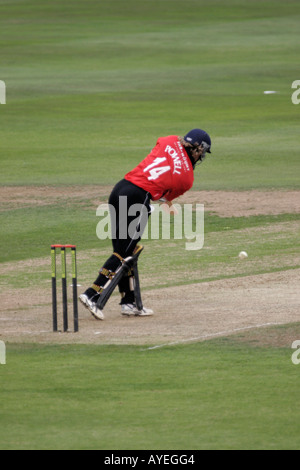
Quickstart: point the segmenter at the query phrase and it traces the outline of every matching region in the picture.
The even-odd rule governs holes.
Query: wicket
[[[67,256],[66,258],[67,249],[71,249],[72,271],[73,300],[73,309],[74,329],[74,333],[79,331],[78,311],[77,288],[77,270],[76,249],[76,245],[51,245],[51,259],[52,281],[52,305],[53,327],[54,332],[58,332],[57,305],[57,280],[56,257],[56,251],[57,249],[61,251],[61,262],[62,284],[62,294],[63,316],[63,331],[68,332],[68,314],[67,291]]]

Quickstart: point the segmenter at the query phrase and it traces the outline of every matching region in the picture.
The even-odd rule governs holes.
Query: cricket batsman
[[[211,153],[211,139],[207,132],[201,129],[193,129],[182,138],[176,135],[158,138],[156,145],[151,152],[138,166],[128,173],[114,188],[109,199],[109,205],[114,208],[113,218],[111,212],[113,253],[107,260],[102,267],[96,280],[79,298],[81,302],[92,314],[98,320],[104,320],[104,312],[97,307],[97,302],[107,283],[113,279],[117,271],[128,256],[132,256],[138,248],[137,244],[141,238],[151,212],[150,202],[159,200],[165,202],[172,208],[172,201],[192,188],[194,180],[194,168],[203,161],[207,153]],[[133,273],[128,271],[117,284],[121,295],[121,315],[145,317],[153,315],[153,311],[144,307],[140,310],[137,308],[132,280]],[[139,208],[140,217],[136,217],[136,210],[133,216],[129,208],[134,205]],[[128,212],[122,210],[123,197],[127,198]]]

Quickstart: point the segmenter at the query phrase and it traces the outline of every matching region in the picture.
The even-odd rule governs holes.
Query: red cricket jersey
[[[194,173],[192,164],[184,148],[180,142],[178,136],[173,135],[159,138],[156,145],[149,155],[134,169],[125,176],[125,179],[148,192],[151,194],[151,199],[155,201],[163,197],[170,201],[178,197],[187,191],[192,188],[194,180]]]

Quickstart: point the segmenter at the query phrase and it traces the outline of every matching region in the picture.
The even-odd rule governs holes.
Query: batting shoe
[[[91,298],[85,293],[84,293],[79,296],[79,298],[80,302],[86,307],[97,320],[104,320],[104,315],[102,311],[97,307],[97,301],[99,297],[99,294],[95,295]]]
[[[151,316],[154,314],[153,310],[145,308],[144,306],[142,310],[138,310],[135,304],[122,304],[121,307],[121,314],[125,316],[131,316],[142,317]]]

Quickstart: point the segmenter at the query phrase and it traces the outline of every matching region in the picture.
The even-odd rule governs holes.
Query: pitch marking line
[[[182,344],[190,342],[196,342],[202,339],[212,338],[212,337],[228,335],[236,332],[243,331],[251,329],[264,327],[269,326],[273,326],[282,325],[286,323],[265,323],[263,324],[259,324],[251,326],[238,328],[230,330],[227,330],[215,333],[204,335],[192,338],[177,341],[154,346],[146,348],[147,349],[142,349],[142,351],[152,350],[175,345]]]

